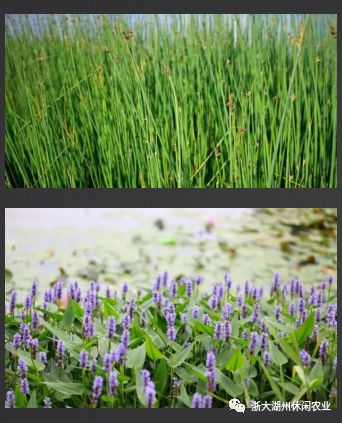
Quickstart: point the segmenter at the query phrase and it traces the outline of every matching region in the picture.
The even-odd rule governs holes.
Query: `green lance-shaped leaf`
[[[240,349],[236,348],[233,353],[229,359],[226,365],[226,369],[230,371],[233,371],[241,369],[245,367],[243,356]]]
[[[146,332],[145,336],[145,340],[146,352],[149,358],[154,361],[161,359],[164,359],[165,357],[160,351],[157,347],[153,342],[148,334]]]
[[[127,355],[126,367],[129,368],[136,368],[141,369],[143,366],[145,361],[146,355],[146,350],[145,343],[142,344],[142,345],[134,349],[129,351]]]

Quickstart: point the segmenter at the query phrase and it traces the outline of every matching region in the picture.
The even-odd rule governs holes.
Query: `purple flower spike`
[[[19,358],[18,363],[18,370],[21,378],[23,379],[27,377],[28,368],[26,363],[24,359],[23,358]]]
[[[104,355],[103,362],[103,371],[104,371],[108,372],[112,370],[112,355],[109,353],[108,353]]]
[[[316,296],[316,303],[317,307],[322,307],[324,301],[324,297],[322,291],[319,291]]]
[[[31,336],[29,327],[24,323],[23,322],[20,326],[20,331],[22,335],[22,340],[24,344],[28,344],[27,343]]]
[[[6,397],[6,402],[7,408],[14,408],[15,406],[15,398],[13,390],[12,389],[8,391],[7,390]]]
[[[170,283],[170,296],[173,298],[175,298],[177,294],[178,288],[177,282],[174,280],[173,279]]]
[[[53,301],[55,302],[60,301],[63,295],[63,282],[59,281],[54,285]]]
[[[59,340],[58,339],[56,350],[56,363],[57,367],[63,367],[64,363],[65,345],[63,341]]]
[[[245,377],[244,381],[247,388],[248,390],[250,386],[250,377]]]
[[[230,275],[225,274],[224,276],[224,280],[227,291],[230,291],[233,282],[229,276]]]
[[[26,377],[22,379],[21,378],[20,387],[20,392],[25,395],[28,395],[29,393],[29,383]]]
[[[33,281],[31,287],[30,293],[31,293],[32,298],[35,298],[37,296],[38,292],[38,283],[37,281]]]
[[[49,397],[45,397],[43,401],[44,405],[44,408],[52,408],[52,403]]]
[[[213,291],[213,295],[214,295],[218,298],[222,298],[224,293],[224,291],[223,287],[221,283],[219,283],[215,285]]]
[[[96,405],[102,393],[103,387],[103,380],[102,376],[95,376],[92,388],[92,397],[91,402]]]
[[[326,319],[329,326],[333,328],[337,328],[337,325],[336,314],[334,310],[330,310],[328,313],[327,317]]]
[[[195,393],[193,396],[192,403],[192,407],[190,408],[203,408],[202,401],[202,397],[199,393]]]
[[[271,361],[271,356],[270,352],[266,351],[264,351],[263,356],[263,363],[266,368],[269,365]]]
[[[324,340],[321,344],[319,350],[319,356],[322,360],[322,361],[324,365],[327,359],[328,351],[328,347],[329,343],[328,340]]]
[[[143,386],[143,390],[145,394],[146,400],[146,408],[153,408],[154,402],[155,404],[156,398],[155,386],[154,384],[151,380],[149,371],[145,369],[144,368],[141,372],[141,377]]]
[[[289,314],[293,317],[295,316],[296,312],[296,306],[294,302],[291,302],[289,306]]]
[[[141,371],[141,376],[143,387],[144,388],[148,385],[151,380],[150,377],[150,372],[148,370],[144,369],[142,370]]]
[[[247,340],[248,338],[248,330],[246,329],[245,328],[242,332],[242,339]]]
[[[259,337],[257,332],[252,332],[251,334],[249,346],[249,352],[252,356],[254,353],[258,343]]]
[[[192,310],[192,316],[194,319],[198,319],[199,317],[199,310],[198,306],[194,306]]]
[[[130,332],[128,330],[124,330],[122,333],[121,338],[121,342],[123,346],[127,349],[130,342]]]
[[[127,347],[121,342],[118,347],[115,353],[116,356],[115,359],[117,361],[123,365],[124,365],[126,358],[127,353],[128,351]]]
[[[243,299],[240,293],[237,297],[236,304],[238,307],[241,307],[243,303]]]
[[[211,324],[211,319],[209,315],[205,313],[203,316],[203,323],[208,326]]]
[[[268,329],[264,321],[260,321],[260,328],[262,332],[268,332]]]
[[[261,285],[258,290],[258,295],[259,299],[261,299],[263,295],[264,289]]]
[[[160,310],[161,307],[162,296],[161,294],[158,290],[154,290],[153,293],[153,301]]]
[[[208,394],[203,397],[203,408],[212,408],[212,396]]]
[[[303,298],[299,298],[298,303],[298,309],[299,313],[303,313],[303,312],[305,308],[305,299]]]
[[[222,319],[228,319],[230,318],[231,310],[232,308],[230,303],[228,303],[224,305],[222,309],[221,315]]]
[[[292,299],[295,294],[296,286],[296,281],[293,277],[290,282],[290,294]]]
[[[268,334],[263,332],[260,337],[260,348],[261,352],[265,352],[267,350],[268,346],[269,336]]]
[[[241,318],[243,318],[243,319],[247,317],[247,305],[245,304],[243,304],[241,308]]]
[[[162,280],[161,275],[158,275],[155,281],[154,280],[153,289],[156,290],[160,290],[162,284]]]
[[[206,370],[210,372],[214,371],[215,370],[216,362],[216,357],[213,351],[211,351],[207,353],[206,362]]]
[[[311,359],[310,355],[305,350],[301,350],[300,352],[300,356],[302,363],[304,367],[308,367],[310,365]]]
[[[197,286],[198,286],[202,284],[204,280],[202,276],[199,275],[195,277],[195,282]]]
[[[90,316],[92,312],[93,308],[93,302],[88,299],[86,299],[84,303],[84,308],[85,314],[86,316]]]
[[[301,322],[304,322],[306,320],[308,313],[307,309],[304,309],[302,313],[301,314]]]
[[[110,372],[108,380],[109,395],[112,396],[116,395],[117,388],[119,384],[118,379],[118,373],[117,371],[113,371],[111,372]]]
[[[167,323],[168,327],[169,326],[175,325],[174,324],[176,318],[176,314],[175,312],[173,303],[170,303],[168,307],[168,308],[165,309],[164,313]]]
[[[90,338],[92,338],[95,334],[96,328],[93,322],[92,321],[91,317],[89,314],[85,314],[84,318],[83,319],[83,324],[84,336],[89,339]]]
[[[181,317],[181,322],[184,324],[188,322],[188,318],[186,314],[184,313],[182,313],[180,317]]]
[[[18,333],[16,333],[13,337],[11,344],[11,345],[16,349],[20,348],[22,342],[22,338],[20,334]]]
[[[169,276],[167,271],[164,271],[162,278],[162,283],[163,287],[166,287],[168,283]]]
[[[328,284],[327,281],[323,281],[321,284],[321,288],[323,291],[327,289]]]
[[[273,281],[273,283],[275,290],[279,289],[281,280],[280,274],[279,273],[275,273]]]
[[[249,281],[245,281],[244,287],[244,291],[245,297],[249,297],[247,296],[249,295],[251,290],[251,285],[250,287]]]
[[[91,372],[91,373],[95,374],[97,370],[97,363],[96,359],[92,359],[89,364],[89,369]]]
[[[251,295],[253,300],[256,301],[258,300],[258,288],[256,287],[252,287],[251,291]]]
[[[155,388],[153,382],[150,382],[145,388],[146,406],[146,408],[153,408],[154,405],[156,401],[156,393]]]
[[[40,324],[40,321],[38,313],[35,309],[32,313],[32,322],[31,320],[32,329],[34,329],[34,330],[38,328]]]
[[[40,352],[38,358],[41,363],[46,364],[48,363],[47,355],[46,352]]]
[[[288,294],[288,290],[286,285],[284,285],[281,290],[283,298],[286,298],[287,294]]]
[[[8,307],[10,314],[14,314],[14,312],[16,307],[17,301],[17,291],[13,290],[12,289],[10,296],[9,303]]]
[[[125,329],[129,329],[131,325],[131,319],[129,315],[130,314],[124,314],[122,317],[121,323],[123,328]]]
[[[77,302],[80,302],[81,298],[81,290],[77,282],[73,282],[75,283],[71,283],[69,288],[68,297],[72,299]]]
[[[86,368],[88,365],[89,354],[88,351],[84,350],[81,350],[79,356],[79,364],[82,369]]]
[[[186,295],[189,297],[191,297],[192,293],[192,280],[190,279],[186,281]]]
[[[216,388],[216,372],[215,370],[213,371],[207,371],[206,370],[205,375],[208,379],[208,390],[211,392],[215,392]]]
[[[30,338],[27,343],[28,347],[29,346],[31,352],[31,356],[34,360],[36,356],[36,354],[38,350],[39,343],[37,338]]]
[[[212,392],[216,391],[216,372],[215,368],[216,364],[216,358],[215,354],[213,351],[209,352],[208,352],[206,360],[206,369],[205,374],[208,379],[208,390]]]
[[[252,321],[253,323],[257,323],[260,319],[259,313],[260,309],[260,304],[255,304],[255,306],[253,308]]]
[[[277,305],[274,310],[274,313],[276,321],[279,323],[281,322],[281,318],[280,315],[281,311],[281,307],[278,305]]]
[[[210,299],[209,300],[209,305],[212,310],[217,310],[219,303],[218,297],[216,295],[212,295]]]
[[[47,303],[51,303],[53,300],[53,294],[51,289],[47,289],[49,290],[44,291],[43,298],[44,302]]]
[[[221,322],[217,322],[215,325],[214,334],[214,338],[217,340],[222,340],[223,336],[223,326]]]
[[[176,337],[176,331],[174,326],[172,325],[173,326],[169,326],[167,330],[167,337],[169,341],[175,341]]]
[[[333,276],[329,276],[328,279],[328,283],[330,287],[331,287],[333,283],[333,278],[334,280]]]
[[[107,335],[109,339],[112,339],[115,333],[116,329],[116,321],[114,316],[110,316],[108,317],[107,326]]]
[[[105,290],[105,297],[108,298],[108,299],[112,297],[112,292],[110,287],[108,285]]]
[[[33,299],[31,293],[29,293],[25,298],[23,304],[26,311],[30,310],[31,306],[32,308],[33,303]]]
[[[229,338],[231,334],[232,330],[231,322],[228,320],[227,319],[224,323],[225,340],[227,343],[229,339]]]
[[[122,287],[122,299],[125,300],[126,298],[126,297],[128,290],[128,286],[127,282],[125,282]]]

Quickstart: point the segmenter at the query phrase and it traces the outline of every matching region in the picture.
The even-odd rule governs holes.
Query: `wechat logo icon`
[[[229,401],[229,407],[231,410],[235,410],[236,412],[243,413],[245,412],[245,405],[240,402],[241,401],[236,398],[234,398]]]

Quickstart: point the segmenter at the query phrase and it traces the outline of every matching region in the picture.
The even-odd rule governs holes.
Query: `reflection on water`
[[[150,285],[157,273],[166,270],[174,277],[199,274],[203,275],[208,285],[217,282],[226,271],[240,284],[246,279],[259,283],[268,283],[276,270],[286,278],[296,276],[309,283],[319,282],[336,271],[336,210],[286,209],[161,209],[6,209],[6,292],[13,287],[26,289],[33,279],[38,279],[43,286],[57,279],[87,281],[94,279],[118,286],[126,281],[145,286]]]

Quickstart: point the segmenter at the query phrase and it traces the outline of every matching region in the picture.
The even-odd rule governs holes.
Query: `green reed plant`
[[[126,16],[41,16],[38,29],[28,18],[7,19],[5,61],[6,76],[5,89],[6,112],[5,121],[6,187],[256,187],[335,187],[337,174],[336,161],[337,103],[336,83],[337,67],[336,38],[336,17],[328,15],[287,16],[283,15],[217,15],[204,17],[179,15],[163,18],[153,15],[131,24]]]

